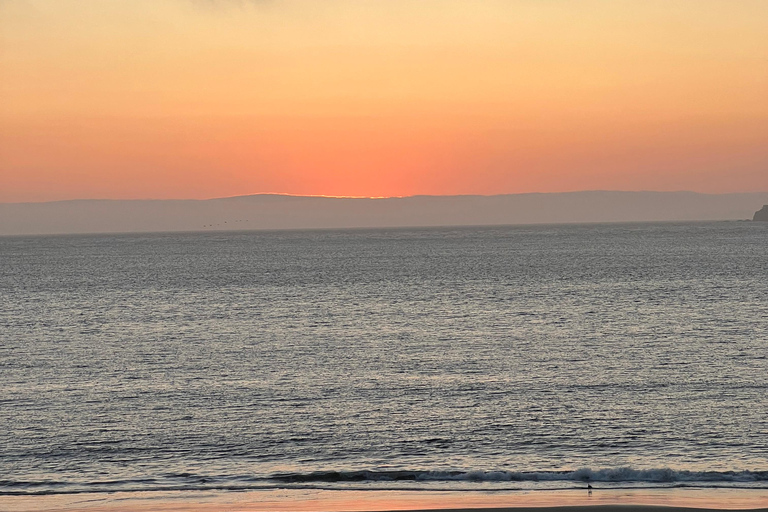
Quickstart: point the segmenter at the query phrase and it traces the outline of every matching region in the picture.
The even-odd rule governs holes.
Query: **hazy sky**
[[[768,191],[768,0],[0,0],[0,201],[32,201],[77,198],[202,198],[263,192],[367,196],[568,191],[585,189],[733,191]]]

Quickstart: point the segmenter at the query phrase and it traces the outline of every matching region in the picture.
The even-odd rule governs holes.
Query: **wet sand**
[[[440,512],[635,512],[677,512],[713,510],[758,510],[768,512],[768,490],[722,489],[667,489],[595,490],[591,495],[584,489],[558,491],[470,492],[345,491],[284,489],[240,492],[150,492],[0,497],[0,511],[7,512],[276,512],[381,512],[385,511]]]

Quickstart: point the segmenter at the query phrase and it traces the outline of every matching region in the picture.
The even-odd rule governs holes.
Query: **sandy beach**
[[[467,493],[445,492],[361,491],[346,491],[286,489],[242,492],[152,492],[1,497],[0,508],[3,512],[176,512],[360,512],[407,511],[415,512],[470,511],[497,512],[513,511],[564,512],[642,512],[662,509],[669,512],[681,512],[687,510],[768,510],[768,491],[760,489],[651,489],[595,490],[592,494],[580,489],[555,491]]]

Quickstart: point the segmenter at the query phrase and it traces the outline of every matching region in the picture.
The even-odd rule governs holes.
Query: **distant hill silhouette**
[[[713,195],[688,192],[649,192],[586,191],[567,193],[543,193],[484,196],[419,196],[380,199],[297,196],[266,194],[204,200],[81,200],[35,203],[0,203],[0,235],[183,231],[262,229],[295,229],[483,225],[557,223],[665,221],[749,220],[758,205],[768,203],[768,193],[754,193]]]
[[[768,221],[768,205],[764,205],[761,210],[758,211],[754,213],[753,220],[756,221]]]

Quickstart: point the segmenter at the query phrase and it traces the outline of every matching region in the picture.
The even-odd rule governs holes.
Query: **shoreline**
[[[0,496],[0,509],[4,512],[275,512],[577,512],[651,512],[660,510],[670,512],[739,510],[768,512],[768,489],[677,489],[596,489],[590,494],[584,489],[553,491],[487,491],[465,492],[415,491],[359,491],[278,489],[241,492],[234,491],[222,492],[193,491],[86,493],[76,495]]]

